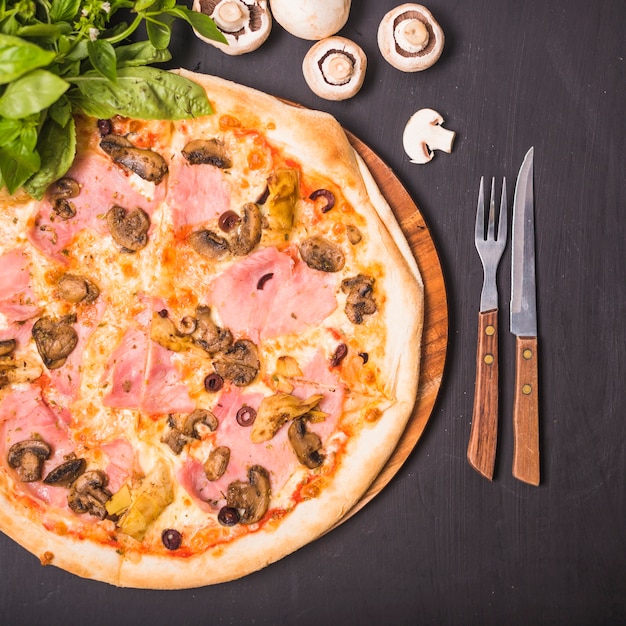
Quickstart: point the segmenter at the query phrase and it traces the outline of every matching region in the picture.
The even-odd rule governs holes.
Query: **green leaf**
[[[89,58],[93,68],[110,81],[116,82],[117,78],[117,59],[114,47],[107,40],[97,40],[87,42],[87,47]]]
[[[6,84],[18,78],[28,72],[52,63],[55,57],[54,52],[44,50],[38,46],[14,36],[0,34],[0,84]]]
[[[38,153],[32,149],[36,142],[37,134],[35,128],[23,132],[19,138],[8,144],[0,147],[0,173],[11,195],[34,173],[39,169],[41,161]],[[31,141],[34,134],[35,142]]]
[[[67,97],[64,95],[48,109],[48,115],[61,126],[64,127],[73,119],[71,115],[71,106]]]
[[[211,114],[212,110],[203,87],[179,75],[149,67],[129,68],[119,69],[117,83],[113,84],[92,72],[77,82],[79,95],[72,90],[70,98],[76,108],[91,116],[105,119],[117,114],[138,119],[183,119]]]
[[[0,116],[11,119],[20,119],[39,112],[48,107],[61,97],[69,87],[68,83],[56,75],[46,70],[36,69],[9,84],[0,99]]]
[[[166,49],[169,45],[171,38],[171,23],[173,22],[174,18],[170,16],[158,16],[158,18],[150,20],[146,22],[146,30],[150,42],[156,49],[161,50]]]
[[[145,65],[155,63],[168,62],[171,58],[171,54],[167,49],[163,50],[158,50],[148,41],[143,41],[115,48],[118,67],[129,67]]]
[[[80,8],[81,0],[52,0],[50,8],[49,17],[52,22],[72,22],[76,16]]]
[[[157,0],[139,0],[134,3],[134,11],[138,13],[149,10],[155,3],[156,5]]]
[[[185,7],[176,5],[176,7],[167,11],[169,14],[184,20],[188,23],[201,35],[212,40],[222,43],[228,43],[224,35],[217,27],[212,18],[205,14],[197,11],[191,10]]]
[[[27,192],[36,199],[41,199],[50,184],[64,175],[72,165],[76,152],[76,132],[74,120],[70,117],[70,122],[63,127],[51,119],[46,120],[40,132],[37,147],[40,154],[40,160],[41,164],[39,170],[29,179],[24,186]]]
[[[66,35],[70,33],[72,29],[70,24],[65,22],[60,22],[56,24],[50,24],[38,23],[22,27],[18,30],[17,34],[21,37],[39,38],[52,41],[56,40],[62,35]]]
[[[19,138],[24,128],[24,123],[20,120],[0,119],[0,146],[7,145]]]

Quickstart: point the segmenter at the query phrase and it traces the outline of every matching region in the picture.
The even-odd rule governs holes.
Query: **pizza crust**
[[[20,516],[11,500],[14,487],[6,476],[0,486],[0,529],[42,559],[78,575],[122,586],[165,589],[197,587],[236,579],[262,568],[311,542],[336,525],[359,500],[378,475],[393,452],[413,412],[419,377],[424,302],[423,285],[415,259],[390,207],[382,195],[366,165],[355,152],[338,122],[326,113],[299,108],[257,91],[219,78],[178,70],[182,74],[203,85],[218,115],[227,114],[254,121],[274,145],[281,146],[308,168],[332,180],[342,191],[346,199],[365,217],[371,256],[385,261],[384,289],[388,297],[382,309],[388,334],[383,367],[393,383],[394,402],[379,417],[363,427],[356,437],[350,438],[340,464],[329,482],[316,498],[301,502],[279,522],[272,522],[231,542],[186,558],[131,552],[122,556],[112,547],[49,532],[29,516]]]

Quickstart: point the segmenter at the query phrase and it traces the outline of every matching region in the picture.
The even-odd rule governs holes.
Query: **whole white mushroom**
[[[349,15],[351,0],[271,0],[270,7],[273,17],[283,28],[296,37],[308,40],[320,40],[335,34],[346,24]]]

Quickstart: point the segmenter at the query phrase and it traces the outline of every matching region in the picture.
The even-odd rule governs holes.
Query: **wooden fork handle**
[[[497,442],[498,416],[498,397],[499,393],[498,384],[498,308],[484,312],[479,312],[476,366],[476,380],[471,430],[467,453],[469,464],[487,479],[492,480],[494,471]]]
[[[538,366],[538,344],[537,337],[518,337],[516,339],[516,372],[513,414],[514,442],[513,475],[520,480],[536,486],[540,481],[539,437]]]

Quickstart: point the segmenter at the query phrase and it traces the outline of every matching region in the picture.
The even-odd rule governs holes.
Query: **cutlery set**
[[[515,189],[512,226],[511,294],[510,305],[510,332],[516,336],[516,369],[513,414],[514,440],[513,476],[534,486],[540,483],[539,444],[537,329],[535,271],[533,169],[533,147],[526,154],[519,172]],[[499,383],[498,348],[498,294],[496,280],[496,272],[507,242],[507,208],[506,181],[503,180],[498,216],[496,217],[495,179],[492,178],[488,214],[486,220],[484,182],[481,177],[479,191],[475,231],[475,244],[483,266],[484,278],[480,301],[476,366],[476,381],[472,421],[467,456],[470,465],[490,481],[493,477],[497,444]]]

